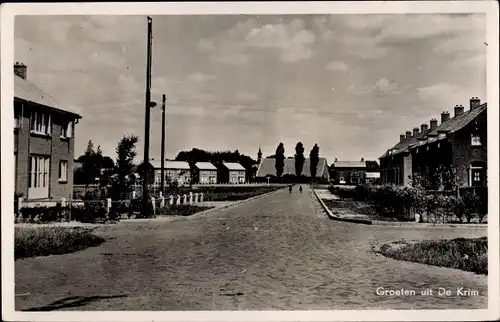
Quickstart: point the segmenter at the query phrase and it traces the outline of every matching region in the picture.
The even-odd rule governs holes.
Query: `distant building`
[[[164,168],[165,182],[166,184],[171,181],[175,181],[180,185],[189,185],[191,182],[191,169],[189,163],[184,161],[164,161]],[[150,160],[149,163],[150,178],[150,182],[156,184],[161,184],[161,160]],[[143,173],[142,164],[138,166],[137,171],[142,176]]]
[[[273,158],[263,158],[258,168],[256,177],[262,180],[268,177],[277,177],[276,169],[275,165],[277,160]],[[326,158],[319,158],[318,164],[316,168],[316,177],[319,181],[328,182],[330,178],[327,161]],[[286,158],[284,161],[284,169],[282,177],[296,177],[295,164],[295,158]],[[310,163],[310,158],[305,159],[301,175],[309,180],[311,178]]]
[[[246,170],[242,165],[238,163],[228,162],[223,162],[222,165],[222,169],[221,173],[222,175],[221,182],[236,184],[236,183],[241,184],[246,182]]]
[[[463,106],[459,105],[455,106],[453,118],[448,112],[441,113],[441,124],[435,119],[431,119],[430,124],[422,124],[420,128],[416,127],[412,130],[400,135],[399,142],[389,149],[380,157],[381,177],[381,182],[387,184],[410,185],[415,173],[430,181],[435,180],[436,170],[454,168],[457,172],[458,181],[460,186],[466,186],[483,187],[487,185],[487,103],[481,104],[477,97],[472,97],[470,101],[470,109],[465,112]]]
[[[197,162],[195,165],[196,171],[198,171],[198,183],[203,184],[216,184],[217,182],[217,169],[212,163],[208,162]]]
[[[73,195],[74,140],[75,126],[81,118],[81,116],[64,108],[52,97],[27,80],[27,65],[16,63],[14,67],[14,110],[15,124],[14,128],[15,184],[15,192],[22,195],[26,200],[39,199],[53,199],[68,198]]]
[[[331,167],[332,179],[334,184],[338,184],[355,185],[360,184],[365,182],[366,168],[366,162],[362,157],[360,161],[338,161],[336,158]]]

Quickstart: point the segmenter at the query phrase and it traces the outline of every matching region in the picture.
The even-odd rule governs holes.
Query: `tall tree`
[[[79,172],[76,176],[79,181],[84,184],[87,185],[94,183],[95,179],[99,176],[102,167],[99,158],[102,154],[99,147],[96,152],[93,142],[89,139],[87,147],[83,155],[80,156],[77,161],[81,162],[81,168],[77,170]]]
[[[300,177],[302,173],[305,160],[304,153],[305,150],[303,145],[302,142],[298,142],[295,148],[295,167],[296,177]]]
[[[280,178],[283,174],[284,170],[285,150],[284,145],[281,141],[278,146],[276,150],[275,157],[275,165],[277,177]]]
[[[310,168],[311,176],[314,182],[317,172],[317,167],[319,163],[319,148],[318,144],[315,144],[311,150],[310,153]]]
[[[116,162],[116,170],[118,177],[119,183],[124,184],[126,176],[131,174],[133,170],[134,163],[133,162],[137,154],[136,150],[136,145],[138,142],[138,137],[134,135],[126,135],[118,142],[118,146],[116,148],[117,157]]]

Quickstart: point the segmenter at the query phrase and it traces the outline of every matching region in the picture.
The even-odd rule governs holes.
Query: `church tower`
[[[260,146],[259,147],[259,148],[257,156],[257,163],[260,164],[262,159],[262,152]]]

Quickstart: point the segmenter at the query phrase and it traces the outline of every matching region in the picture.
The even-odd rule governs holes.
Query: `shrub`
[[[161,208],[159,208],[157,212],[158,215],[167,216],[189,216],[199,212],[213,208],[214,207],[202,207],[194,205],[171,205]]]
[[[20,211],[21,215],[23,219],[23,222],[27,222],[31,223],[36,222],[44,223],[60,221],[68,219],[69,211],[69,207],[62,207],[60,203],[57,203],[56,206],[51,207],[43,206],[27,207],[23,207]]]
[[[30,257],[63,254],[81,250],[85,248],[98,245],[106,240],[93,234],[91,230],[86,228],[46,227],[23,228],[15,227],[15,259]]]
[[[421,263],[431,265],[440,266],[464,270],[474,272],[480,274],[488,274],[488,250],[487,237],[472,239],[459,238],[451,240],[432,240],[415,243],[410,243],[400,247],[391,247],[388,245],[381,246],[381,253],[385,256],[395,259]]]

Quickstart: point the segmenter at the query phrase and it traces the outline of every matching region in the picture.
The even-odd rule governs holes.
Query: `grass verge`
[[[457,269],[473,272],[479,274],[488,275],[488,250],[487,237],[481,238],[460,238],[448,240],[433,240],[411,243],[403,241],[390,244],[385,244],[381,247],[380,252],[384,256],[395,259]]]
[[[82,250],[89,247],[98,246],[106,240],[92,233],[92,229],[80,227],[15,227],[15,260],[29,257],[53,255],[64,254]]]

